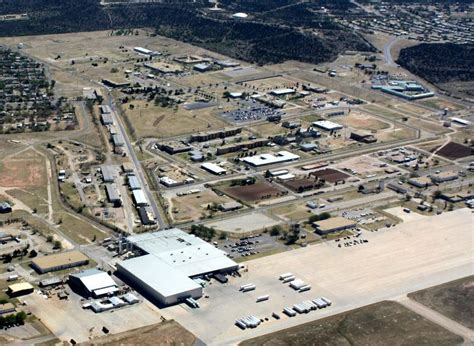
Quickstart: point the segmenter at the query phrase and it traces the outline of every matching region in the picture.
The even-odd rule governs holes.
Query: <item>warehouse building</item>
[[[105,183],[106,193],[109,202],[113,204],[114,207],[119,207],[122,205],[122,201],[116,185],[111,183],[107,183],[106,185]]]
[[[101,167],[102,178],[104,183],[113,183],[115,180],[115,176],[113,167],[105,165]]]
[[[350,139],[352,139],[359,142],[366,143],[374,143],[378,140],[371,134],[369,134],[361,132],[351,132]]]
[[[129,176],[128,178],[128,182],[130,190],[136,190],[141,189],[141,185],[139,179],[135,176]]]
[[[143,191],[144,190],[138,189],[140,190],[132,190],[132,196],[136,207],[144,206],[148,206],[148,201]]]
[[[415,178],[411,178],[406,182],[411,185],[420,188],[425,188],[429,186],[433,185],[431,179],[427,177],[413,177]]]
[[[99,270],[95,268],[91,268],[75,274],[71,274],[69,277],[69,284],[76,292],[85,297],[92,297],[97,298],[105,296],[110,295],[118,291],[118,287],[115,281],[105,272]]]
[[[326,131],[334,131],[339,130],[343,128],[343,126],[337,123],[325,120],[321,120],[319,121],[313,122],[312,125],[317,127]]]
[[[201,166],[203,169],[213,174],[217,175],[221,175],[226,174],[226,170],[219,166],[215,164],[211,163],[203,163]]]
[[[37,272],[41,274],[49,272],[56,271],[79,266],[84,265],[89,263],[89,258],[81,252],[77,251],[71,251],[35,258],[32,262],[32,266]]]
[[[202,286],[192,279],[207,274],[234,272],[238,269],[238,264],[228,258],[224,252],[195,236],[176,228],[158,232],[135,235],[127,238],[129,248],[144,255],[117,263],[118,275],[156,304],[165,306],[178,303],[189,297],[196,299],[202,296]]]
[[[114,146],[117,147],[121,147],[125,145],[125,142],[123,136],[121,134],[117,133],[117,134],[112,135],[112,141]]]
[[[442,172],[435,174],[429,176],[431,179],[433,183],[437,184],[441,183],[458,179],[458,177],[459,177],[457,173],[453,172],[445,171],[447,172]]]
[[[10,297],[16,297],[29,294],[33,292],[35,288],[30,284],[25,282],[23,283],[18,283],[8,286],[7,293]]]
[[[115,124],[114,123],[112,115],[109,113],[103,113],[105,114],[101,114],[101,121],[104,126],[111,125]]]
[[[139,207],[138,209],[138,213],[141,221],[143,225],[147,226],[156,224],[156,219],[153,210],[149,207]]]
[[[314,222],[312,226],[316,228],[316,233],[321,235],[325,235],[334,232],[341,231],[352,228],[356,227],[356,222],[350,220],[340,216]]]
[[[277,89],[270,91],[270,94],[274,96],[284,96],[288,95],[293,94],[296,92],[295,89],[287,88],[280,88],[282,89]]]
[[[274,154],[269,154],[271,153],[257,155],[240,159],[241,161],[249,164],[256,167],[273,164],[297,160],[301,157],[288,151],[281,151]]]

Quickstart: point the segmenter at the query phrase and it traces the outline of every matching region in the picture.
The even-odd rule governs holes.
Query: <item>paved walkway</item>
[[[429,320],[460,336],[464,338],[466,344],[474,344],[474,331],[443,315],[430,308],[411,299],[406,296],[396,300],[401,304],[407,308]]]

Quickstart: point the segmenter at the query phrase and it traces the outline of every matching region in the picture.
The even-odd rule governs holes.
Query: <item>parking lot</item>
[[[474,217],[468,209],[461,209],[448,213],[406,222],[393,227],[364,235],[369,242],[363,245],[339,248],[337,242],[327,242],[246,262],[247,270],[241,270],[241,277],[231,277],[226,285],[214,282],[204,289],[209,298],[199,299],[201,308],[193,310],[185,306],[176,306],[162,310],[163,316],[175,319],[207,344],[235,344],[245,339],[272,332],[309,321],[394,297],[444,282],[473,274],[472,247]],[[281,312],[284,307],[321,296],[328,297],[334,304],[329,308],[291,317],[282,316],[279,321],[271,317],[273,312]],[[284,272],[289,272],[312,286],[311,290],[299,293],[281,282],[277,277]],[[254,315],[266,321],[254,329],[242,330],[234,325],[236,320],[249,315]],[[257,289],[244,293],[239,291],[240,285],[255,284]],[[270,295],[267,301],[256,303],[256,298],[263,295]]]
[[[230,254],[230,258],[234,258],[245,257],[259,254],[265,252],[281,250],[286,250],[288,247],[281,243],[276,240],[276,238],[267,233],[260,233],[255,235],[251,235],[237,239],[230,239],[222,241],[222,240],[217,241],[218,245],[217,246],[222,250]]]
[[[248,102],[244,102],[244,106],[232,111],[226,111],[221,114],[227,120],[233,122],[247,122],[267,119],[267,117],[276,116],[278,115],[283,116],[285,112],[268,107],[257,104],[256,101],[252,101]]]

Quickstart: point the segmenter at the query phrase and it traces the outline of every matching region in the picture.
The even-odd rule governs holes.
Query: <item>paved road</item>
[[[391,49],[395,43],[396,43],[402,38],[400,37],[391,37],[389,41],[385,44],[383,48],[384,60],[385,60],[387,65],[394,67],[395,67],[399,66],[394,62],[391,52]]]
[[[395,300],[411,310],[427,319],[464,338],[465,342],[470,344],[474,342],[474,331],[443,315],[433,310],[428,307],[413,300],[405,296]]]

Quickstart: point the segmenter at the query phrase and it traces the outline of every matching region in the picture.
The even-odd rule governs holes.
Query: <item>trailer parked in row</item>
[[[296,316],[297,313],[290,307],[285,307],[283,310],[283,314],[284,312],[287,316],[292,317]]]
[[[257,303],[260,302],[268,300],[270,296],[269,295],[265,295],[263,296],[257,297],[256,301]]]

